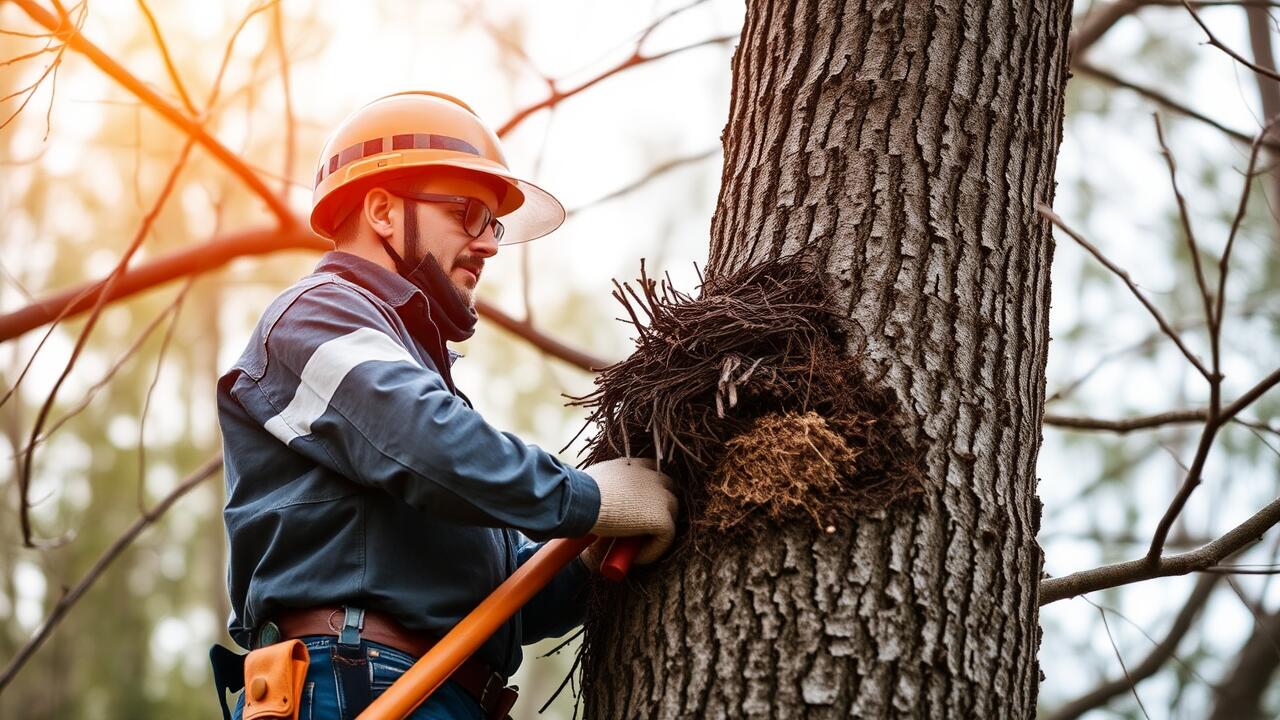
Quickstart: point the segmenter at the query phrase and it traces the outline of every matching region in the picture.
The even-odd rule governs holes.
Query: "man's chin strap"
[[[418,257],[419,237],[416,210],[411,199],[404,199],[404,236],[405,256],[403,257],[393,249],[384,237],[379,236],[379,240],[394,263],[400,275],[423,291],[427,298],[431,318],[438,327],[444,340],[451,342],[459,342],[467,339],[473,335],[477,317],[474,309],[465,300],[434,256],[427,251],[413,268],[409,264]]]

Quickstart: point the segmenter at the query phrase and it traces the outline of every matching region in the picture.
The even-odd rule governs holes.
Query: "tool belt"
[[[279,616],[255,633],[254,640],[255,645],[318,635],[341,636],[350,616],[348,609],[337,607],[322,607],[290,612]],[[504,720],[516,701],[517,693],[516,688],[506,687],[505,677],[473,657],[466,660],[449,678],[454,681],[476,700],[489,720]],[[359,638],[385,645],[419,659],[439,640],[434,634],[406,629],[387,614],[365,609],[359,626]],[[273,625],[276,630],[276,637],[262,637]]]

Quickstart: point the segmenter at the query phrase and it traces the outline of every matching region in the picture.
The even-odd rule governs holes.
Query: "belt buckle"
[[[479,702],[483,710],[487,713],[492,709],[491,701],[495,701],[501,696],[498,694],[505,686],[505,678],[495,671],[490,673],[486,681],[480,697]]]

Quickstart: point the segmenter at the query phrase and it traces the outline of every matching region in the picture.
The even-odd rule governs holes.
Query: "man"
[[[541,546],[523,538],[649,536],[636,559],[641,563],[656,561],[671,542],[677,508],[669,480],[647,460],[619,459],[580,470],[487,424],[455,385],[450,368],[457,355],[445,344],[470,338],[476,322],[473,293],[500,244],[530,240],[552,231],[564,220],[563,208],[551,195],[509,173],[496,136],[462,101],[440,93],[414,92],[383,97],[351,114],[330,138],[320,159],[310,220],[313,230],[336,241],[314,270],[267,307],[242,357],[218,384],[219,417],[224,436],[232,637],[251,650],[300,637],[311,657],[298,700],[282,700],[296,718],[352,718]],[[485,718],[505,716],[515,693],[503,687],[521,661],[520,645],[564,633],[582,621],[588,566],[598,569],[601,551],[595,546],[559,574],[411,717]],[[235,705],[240,718],[246,698],[262,702],[272,682],[253,683]]]

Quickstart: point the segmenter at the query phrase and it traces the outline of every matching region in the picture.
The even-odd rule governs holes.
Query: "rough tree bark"
[[[735,57],[722,186],[713,223],[708,273],[724,273],[759,260],[815,247],[840,294],[838,304],[861,331],[850,343],[868,354],[868,372],[896,391],[927,462],[928,488],[922,497],[825,534],[802,522],[770,532],[768,543],[714,543],[706,554],[690,553],[630,590],[627,612],[601,634],[609,667],[593,667],[586,717],[1032,717],[1038,684],[1038,585],[1043,559],[1035,537],[1040,519],[1034,472],[1041,435],[1052,235],[1034,207],[1052,201],[1066,80],[1069,1],[965,0],[794,3],[752,0]]]

